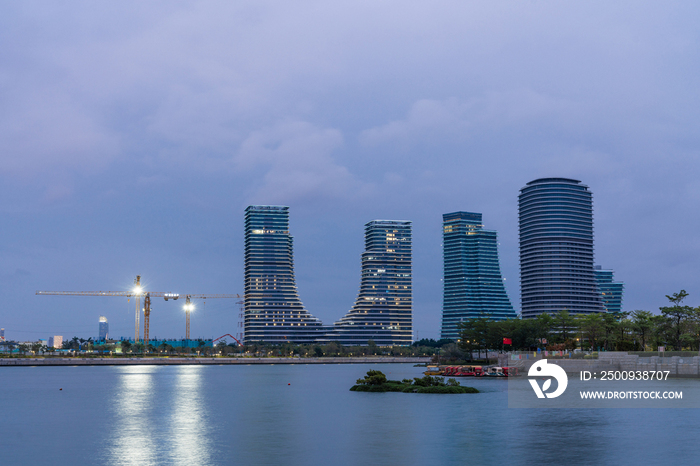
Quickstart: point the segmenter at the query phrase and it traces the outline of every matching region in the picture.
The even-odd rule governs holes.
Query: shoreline
[[[265,358],[199,357],[195,358],[179,357],[148,357],[126,358],[83,358],[77,357],[63,358],[57,357],[55,358],[0,358],[0,366],[12,367],[17,366],[103,366],[126,365],[224,365],[277,364],[372,364],[405,363],[421,364],[430,362],[431,357],[377,357],[371,358],[361,357],[296,358]]]

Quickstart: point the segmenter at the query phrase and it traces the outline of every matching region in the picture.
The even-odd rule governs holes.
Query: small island
[[[445,382],[443,377],[433,377],[427,375],[421,378],[407,379],[400,381],[388,380],[386,376],[381,371],[375,370],[369,370],[364,378],[356,380],[356,385],[350,388],[351,391],[366,392],[392,392],[415,393],[449,394],[468,393],[480,393],[476,388],[460,386],[460,383],[453,378],[449,379]]]

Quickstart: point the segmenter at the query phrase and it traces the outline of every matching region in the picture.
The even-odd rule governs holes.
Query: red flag
[[[503,344],[506,345],[512,345],[512,339],[510,338],[503,338]]]

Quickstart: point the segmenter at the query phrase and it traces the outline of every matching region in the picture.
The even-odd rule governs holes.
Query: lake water
[[[347,390],[372,367],[381,370],[392,379],[420,377],[422,369],[406,365],[378,365],[135,366],[85,367],[0,367],[0,465],[50,464],[55,465],[113,464],[118,465],[331,465],[572,464],[697,464],[700,453],[700,409],[509,409],[506,379],[462,379],[462,384],[475,386],[484,393],[468,395],[440,395],[355,393]]]

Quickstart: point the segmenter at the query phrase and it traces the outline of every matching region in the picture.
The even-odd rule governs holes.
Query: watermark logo
[[[538,398],[555,398],[563,394],[567,387],[568,383],[568,378],[566,373],[563,368],[555,364],[548,364],[546,359],[542,359],[531,366],[528,372],[528,377],[553,377],[545,380],[541,388],[536,379],[528,379]],[[550,393],[546,391],[551,387],[552,378],[556,379],[557,383],[556,390]]]

